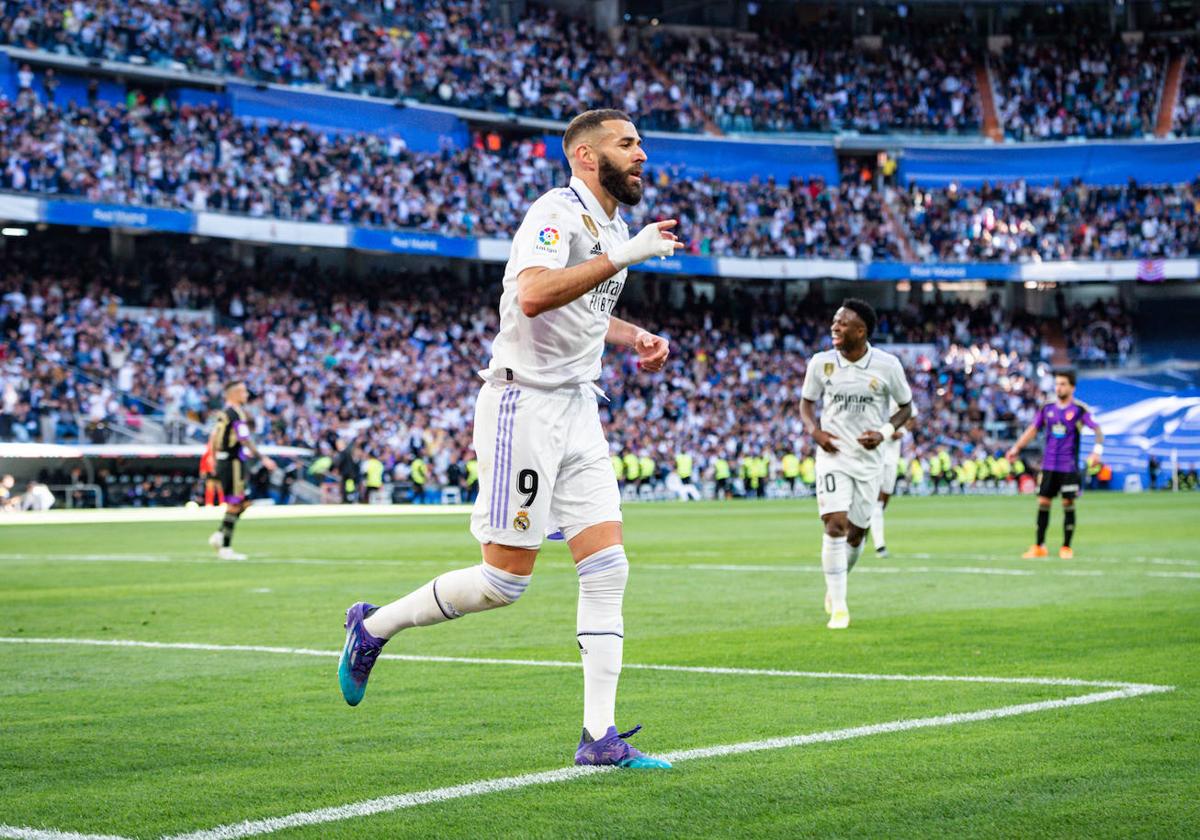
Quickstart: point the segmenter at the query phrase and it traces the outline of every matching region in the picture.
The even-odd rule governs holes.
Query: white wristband
[[[1092,450],[1092,455],[1097,458],[1101,457],[1103,453],[1103,446],[1099,443],[1095,443]]]
[[[890,421],[881,426],[878,430],[885,440],[890,440],[896,430],[894,426]]]

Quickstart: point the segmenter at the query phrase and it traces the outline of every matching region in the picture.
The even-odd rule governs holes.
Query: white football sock
[[[441,575],[403,598],[379,608],[363,621],[366,631],[377,638],[388,639],[404,629],[435,624],[466,615],[512,604],[523,594],[530,582],[531,576],[516,575],[484,563],[478,565],[453,571]]]
[[[883,502],[877,500],[871,516],[871,527],[870,529],[876,550],[886,546],[885,538],[884,523],[884,509]]]
[[[852,545],[847,542],[846,553],[847,551],[847,573],[853,569],[858,561],[865,545],[865,536],[857,546]]]
[[[580,587],[577,617],[577,639],[581,653],[584,675],[584,727],[594,739],[601,737],[609,727],[615,725],[615,706],[618,681],[621,670],[623,651],[623,631],[622,604],[629,568],[623,545],[614,545],[594,553],[576,564]]]
[[[832,537],[827,534],[823,536],[821,559],[833,611],[846,610],[847,580],[847,541],[845,537]]]

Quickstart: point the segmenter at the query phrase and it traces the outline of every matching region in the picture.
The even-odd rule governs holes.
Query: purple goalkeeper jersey
[[[1082,426],[1098,429],[1087,406],[1072,401],[1064,407],[1055,402],[1044,404],[1039,410],[1033,422],[1033,426],[1046,431],[1046,441],[1042,465],[1043,471],[1076,472],[1079,468],[1079,456]]]

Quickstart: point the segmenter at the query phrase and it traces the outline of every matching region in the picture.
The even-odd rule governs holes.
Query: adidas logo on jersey
[[[596,242],[591,249],[590,256],[598,256],[603,254],[604,252],[599,242]]]

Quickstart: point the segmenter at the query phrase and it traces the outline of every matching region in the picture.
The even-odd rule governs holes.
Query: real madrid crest
[[[592,236],[598,239],[599,235],[598,227],[592,218],[587,214],[580,214],[585,227]]]
[[[873,378],[868,383],[869,388],[872,392],[876,392],[880,389],[880,384],[879,379]]]
[[[530,526],[530,520],[527,511],[523,510],[520,510],[514,519],[513,526],[516,530],[524,532],[528,530]]]

